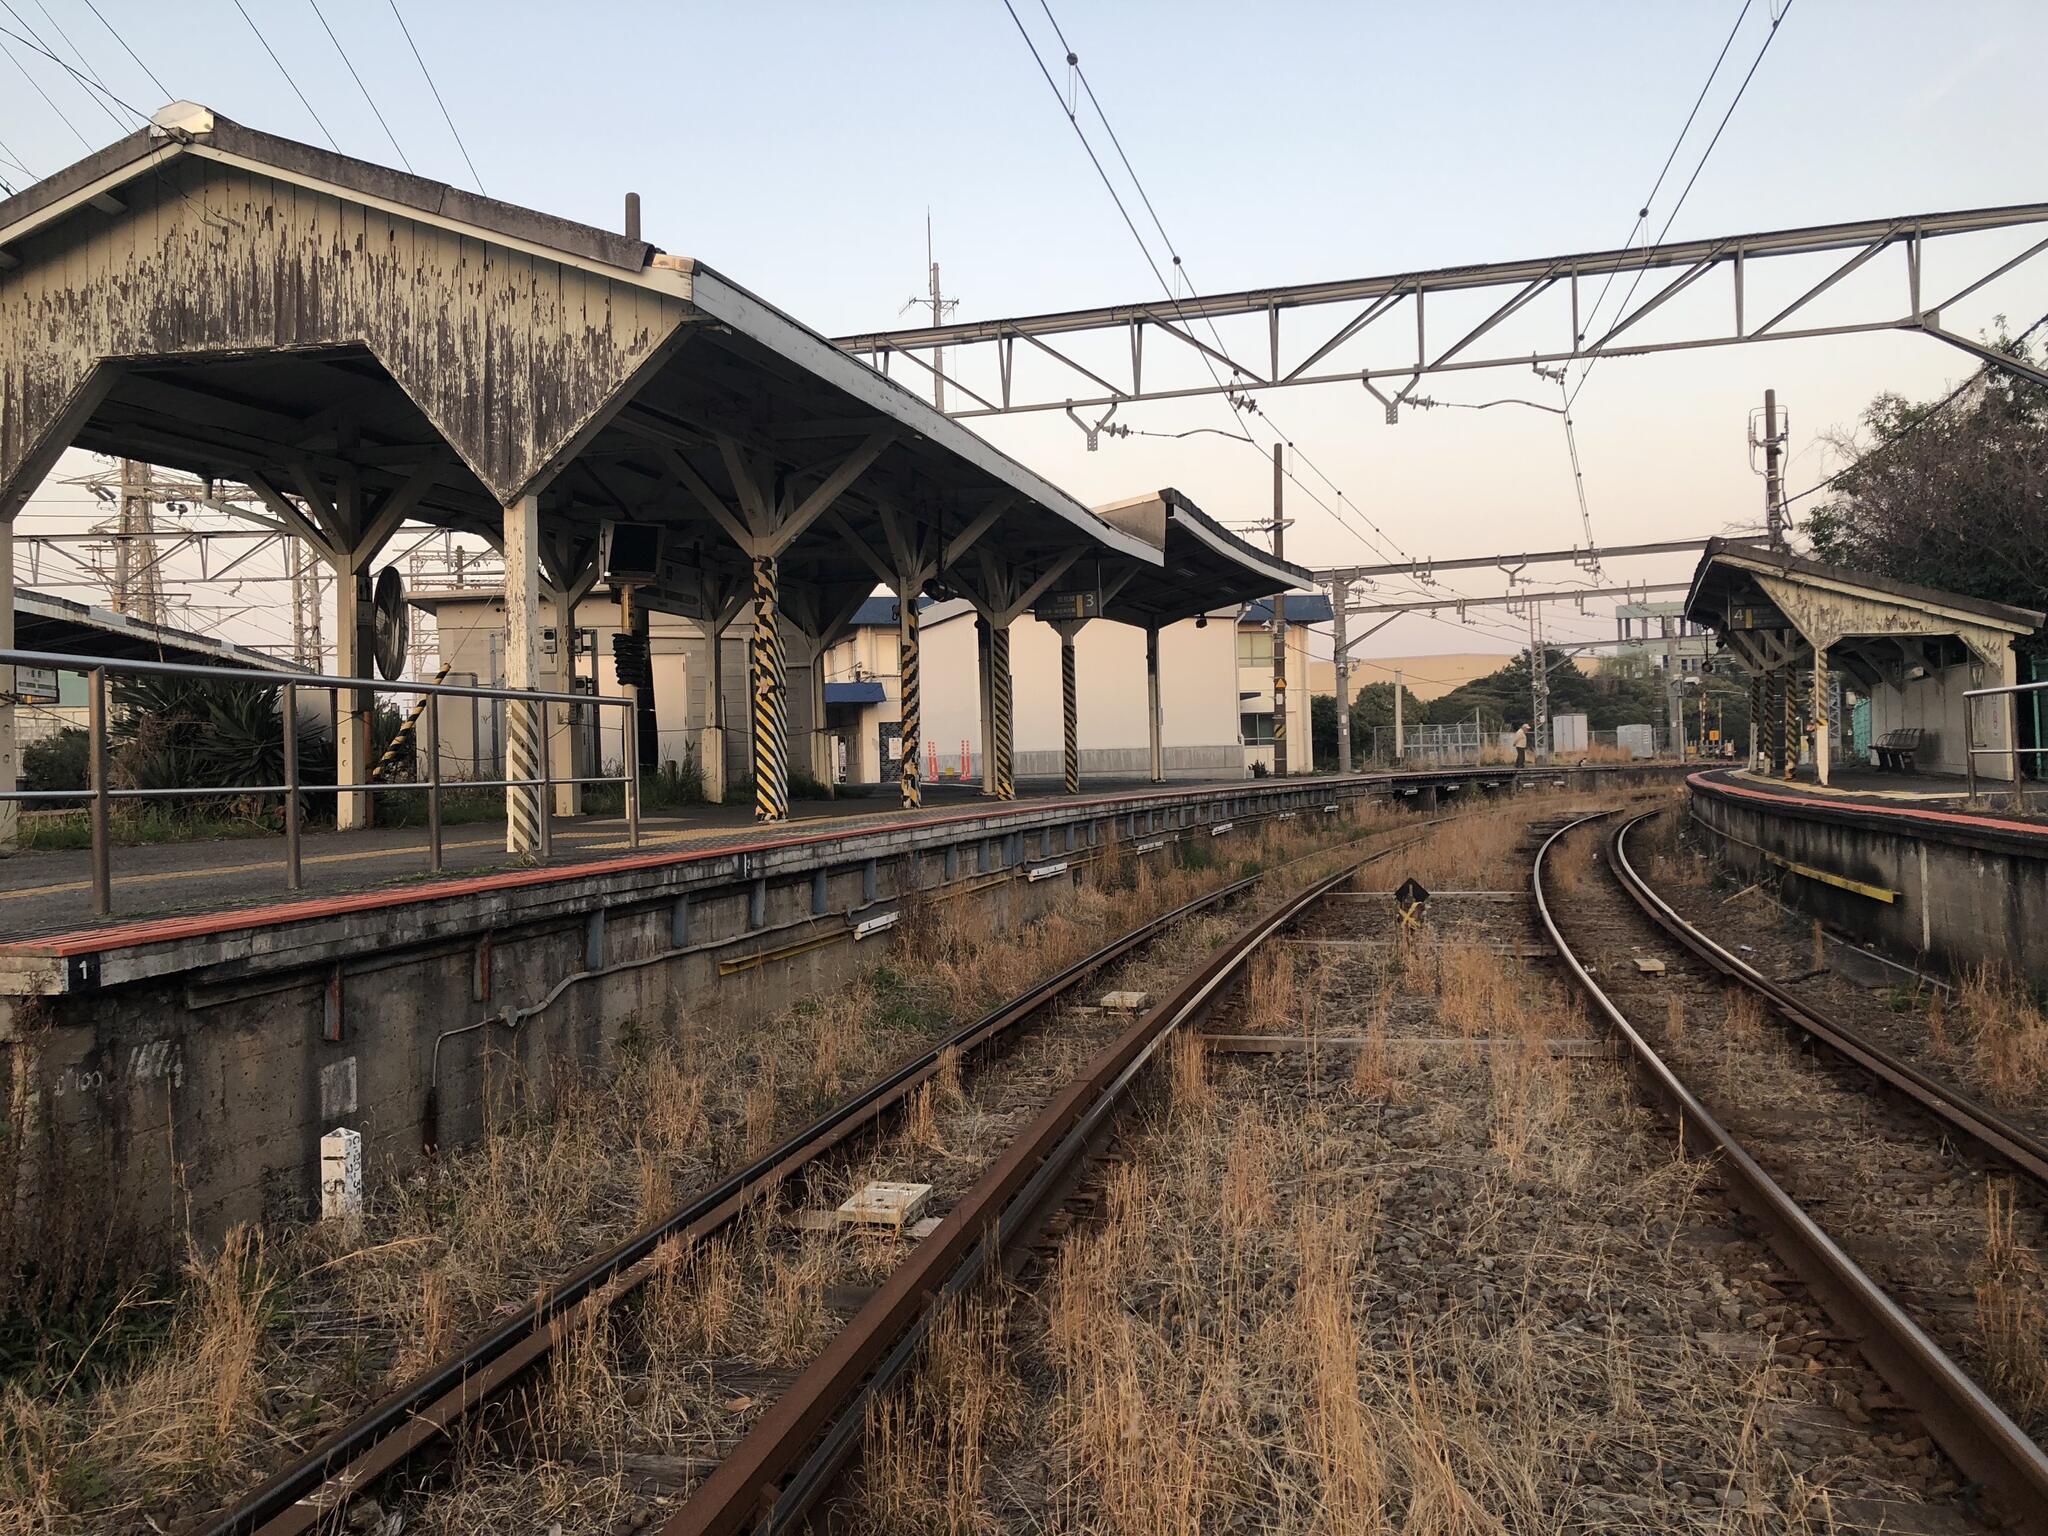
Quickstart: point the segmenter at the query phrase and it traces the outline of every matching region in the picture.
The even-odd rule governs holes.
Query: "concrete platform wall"
[[[371,1179],[390,1179],[418,1166],[428,1142],[460,1147],[482,1134],[489,1110],[519,1102],[547,1108],[555,1064],[604,1071],[626,1036],[674,1033],[683,1015],[739,1030],[878,961],[891,934],[854,940],[855,923],[895,912],[908,893],[971,900],[994,925],[1025,919],[1060,902],[1074,875],[1029,881],[1029,868],[1069,857],[1077,869],[1106,839],[1164,835],[1169,859],[1176,831],[1208,842],[1207,824],[1351,801],[1384,788],[1357,779],[1342,785],[1207,789],[1119,803],[1055,806],[781,846],[725,857],[216,936],[169,953],[96,954],[97,975],[57,995],[0,1000],[0,1266],[42,1249],[87,1247],[112,1235],[138,1253],[173,1247],[186,1230],[207,1242],[238,1222],[300,1217],[317,1205],[320,1135],[339,1126],[359,1130]]]
[[[1831,807],[1785,806],[1723,794],[1695,785],[1691,798],[1693,820],[1717,842],[1720,854],[1732,867],[1756,879],[1782,874],[1783,898],[1838,931],[1867,940],[1889,957],[1919,968],[1952,975],[1985,964],[2007,968],[2037,988],[2048,987],[2048,835],[2028,843],[1987,830],[1977,834],[1959,825],[1865,816]],[[1825,880],[1820,873],[1893,893],[1888,902]],[[1815,874],[1788,873],[1780,860],[1800,865]]]

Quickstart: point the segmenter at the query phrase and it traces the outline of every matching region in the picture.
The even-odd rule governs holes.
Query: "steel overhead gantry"
[[[2048,203],[1922,214],[1506,262],[1463,265],[1361,278],[843,336],[836,343],[887,371],[897,355],[954,393],[953,417],[1083,409],[1313,384],[1360,382],[1384,404],[1390,422],[1424,375],[1891,330],[1923,332],[2041,384],[2048,374],[1945,328],[1943,312],[2048,250],[2048,237],[2003,260],[1991,256],[1972,278],[1930,303],[1922,285],[1923,253],[1931,240],[2048,224]],[[1815,300],[1894,247],[1904,252],[1904,306],[1831,323],[1800,323]],[[1730,273],[1731,323],[1727,329],[1664,340],[1641,340],[1628,334],[1645,318],[1721,269]],[[1747,269],[1752,263],[1841,252],[1833,269],[1759,323],[1748,311]],[[1570,320],[1562,344],[1506,354],[1478,346],[1504,323],[1556,289],[1569,295]],[[1414,352],[1405,359],[1337,366],[1335,355],[1405,303],[1413,310]],[[1594,331],[1581,289],[1586,280],[1653,271],[1672,274],[1652,293]],[[1219,370],[1208,382],[1149,388],[1144,383],[1144,342],[1151,331]],[[1430,295],[1499,289],[1498,307],[1452,340],[1433,339],[1425,321]],[[1129,334],[1129,385],[1099,373],[1051,344],[1057,338],[1120,331]],[[1266,357],[1231,352],[1210,324],[1208,340],[1196,334],[1194,323],[1261,314],[1267,317]],[[1020,392],[1014,362],[1018,340],[1058,365],[1046,390]],[[1293,312],[1332,312],[1304,346],[1286,346],[1281,317]],[[962,380],[962,359],[992,352],[995,366],[980,373],[985,394]],[[1381,377],[1407,380],[1390,395],[1374,385]],[[1094,439],[1108,418],[1082,426]]]
[[[1333,659],[1338,706],[1339,770],[1349,772],[1350,650],[1402,613],[1524,600],[1522,596],[1429,603],[1359,606],[1351,602],[1352,583],[1372,583],[1380,577],[1405,576],[1428,583],[1438,571],[1500,569],[1508,574],[1511,584],[1526,566],[1567,562],[1598,575],[1602,559],[1697,551],[1708,547],[1709,539],[1691,539],[1592,548],[1412,561],[1318,569],[1314,573],[1319,583],[1328,591],[1334,616]],[[1388,615],[1355,637],[1348,636],[1348,618],[1376,614]],[[1606,594],[1589,591],[1556,595],[1585,597]],[[1649,589],[1630,587],[1627,592]]]

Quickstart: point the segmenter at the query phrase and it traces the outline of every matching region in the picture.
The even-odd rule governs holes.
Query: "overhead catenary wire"
[[[150,80],[167,104],[173,99],[173,95],[136,52],[120,31],[113,26],[99,9],[94,0],[82,0],[86,6],[121,47]]]
[[[235,6],[261,45],[320,130],[322,135],[336,152],[340,152],[338,144],[322,119],[253,18],[241,0],[232,0]]]
[[[357,86],[406,170],[410,173],[413,168],[397,138],[339,38],[321,10],[317,0],[307,0],[310,6]]]
[[[1948,408],[1988,375],[1996,365],[1987,361],[1895,436],[1876,445],[1822,480],[1800,492],[1782,499],[1781,506],[1787,508],[1831,487],[1843,478],[1880,455],[1890,451],[1944,413]],[[2048,314],[2044,314],[2015,339],[2014,347],[2022,347],[2038,332],[2048,325]]]
[[[46,56],[64,65],[95,106],[113,122],[117,130],[123,133],[128,132],[128,125],[108,103],[106,87],[83,54],[50,14],[46,6],[38,4],[47,22],[70,50],[83,70],[81,74],[58,56],[52,47],[10,0],[0,0],[0,4]]]
[[[487,195],[466,146],[432,75],[395,0],[388,0],[392,12],[422,73],[467,166],[480,194]]]
[[[83,85],[88,86],[143,121],[147,121],[147,115],[74,67],[45,46],[4,26],[0,26],[0,37],[8,38],[56,64]],[[94,147],[19,62],[15,59],[16,66],[43,99],[89,150]],[[7,52],[10,59],[14,58],[12,50],[0,50]]]
[[[67,114],[62,110],[21,62],[12,49],[0,43],[0,51],[4,51],[9,60],[60,121],[64,124],[87,150],[91,151],[94,147]],[[0,26],[0,36],[10,38],[27,46],[33,46],[10,29]]]
[[[1665,220],[1653,244],[1662,244],[1771,47],[1784,20],[1788,18],[1795,0],[1786,0],[1784,9],[1772,14],[1767,34],[1743,79]],[[1566,404],[1574,402],[1582,390],[1599,358],[1597,354],[1587,360],[1576,386],[1571,391]],[[1627,293],[1616,311],[1624,315],[1648,268],[1638,267]]]
[[[1078,139],[1147,264],[1182,324],[1192,329],[1175,283],[1169,282],[1136,222],[1080,123],[1075,106],[1059,88],[1029,32],[1010,0],[1003,0],[1005,8]],[[1088,93],[1090,101],[1113,144],[1117,143],[1115,134],[1078,65],[1078,57],[1066,43],[1063,33],[1045,1],[1040,2],[1066,52],[1069,64]],[[1126,170],[1160,233],[1176,272],[1182,278],[1187,277],[1181,260],[1157,219],[1157,214],[1118,144],[1117,150]],[[1360,511],[1359,515],[1377,536],[1362,533],[1355,524],[1350,524],[1352,530],[1381,552],[1404,558],[1412,558]],[[1281,472],[1313,502],[1322,508],[1341,524],[1349,523],[1343,514],[1320,497],[1283,462]],[[1227,404],[1242,425],[1245,421],[1245,410],[1232,389],[1226,387],[1213,362],[1205,353],[1202,360],[1217,387],[1223,391]],[[1278,424],[1269,420],[1275,434],[1291,447],[1295,447]],[[1304,462],[1336,490],[1334,484],[1303,455]],[[1257,443],[1248,437],[1247,441],[1256,449]],[[1339,489],[1339,500],[1348,500]]]

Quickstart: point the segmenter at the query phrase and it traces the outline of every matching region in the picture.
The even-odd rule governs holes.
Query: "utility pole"
[[[1766,490],[1766,519],[1767,541],[1770,548],[1783,551],[1786,547],[1783,520],[1783,495],[1780,463],[1781,443],[1778,431],[1775,389],[1766,389],[1764,401],[1764,442]]]
[[[927,226],[928,291],[924,297],[913,297],[903,307],[904,311],[914,308],[929,308],[933,328],[943,324],[945,316],[957,307],[958,300],[942,297],[940,268],[933,255],[931,215],[927,210]],[[944,413],[944,348],[934,348],[932,355],[933,383],[933,403],[936,410]]]
[[[164,617],[162,575],[154,543],[154,491],[150,466],[126,457],[120,461],[120,473],[113,599],[115,611],[151,625],[162,624]]]
[[[1541,602],[1533,598],[1529,602],[1529,631],[1532,704],[1531,747],[1533,759],[1540,763],[1547,759],[1545,744],[1549,720],[1549,699],[1546,647],[1540,624]]]
[[[1332,608],[1334,625],[1334,668],[1337,700],[1338,772],[1348,775],[1352,770],[1350,671],[1349,667],[1345,610],[1349,601],[1349,582],[1339,578],[1331,583]]]
[[[1273,602],[1273,719],[1275,776],[1284,777],[1288,774],[1286,650],[1287,646],[1286,599],[1283,591],[1275,595]],[[1272,549],[1276,561],[1284,559],[1283,477],[1283,443],[1277,440],[1273,446],[1273,516]]]
[[[1404,759],[1404,674],[1402,669],[1395,669],[1393,674],[1394,682],[1394,744],[1393,761],[1398,764]]]

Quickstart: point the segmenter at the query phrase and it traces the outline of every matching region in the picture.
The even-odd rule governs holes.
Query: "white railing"
[[[1964,728],[1968,794],[1973,804],[1978,798],[1977,760],[1979,756],[2009,756],[2014,808],[2023,813],[2026,809],[2026,794],[2021,769],[2021,757],[2048,755],[2048,744],[2023,749],[2019,744],[2017,699],[2019,695],[2048,692],[2048,680],[2023,684],[2005,685],[1964,691],[1965,711]],[[2004,699],[2004,745],[1978,746],[1976,738],[1977,707],[1979,700],[1994,697]]]
[[[283,797],[286,887],[301,890],[302,796],[318,794],[341,796],[424,792],[427,800],[429,869],[438,874],[443,868],[440,702],[443,698],[505,700],[538,709],[539,777],[457,781],[454,788],[531,791],[537,807],[538,855],[551,855],[551,797],[556,787],[619,784],[622,790],[630,846],[637,848],[640,840],[637,689],[629,685],[621,697],[259,670],[0,649],[0,667],[33,667],[82,675],[88,684],[88,787],[83,790],[0,789],[0,802],[31,804],[89,801],[94,909],[102,917],[112,912],[110,811],[113,801],[273,794]],[[282,759],[282,783],[164,788],[113,787],[108,776],[109,675],[169,676],[229,685],[251,684],[278,688]],[[340,694],[394,693],[423,697],[427,705],[420,713],[420,754],[428,765],[427,782],[393,781],[352,784],[305,784],[299,774],[298,693],[306,689],[329,692],[340,719]],[[623,710],[621,772],[557,778],[551,775],[544,715],[550,706]]]

